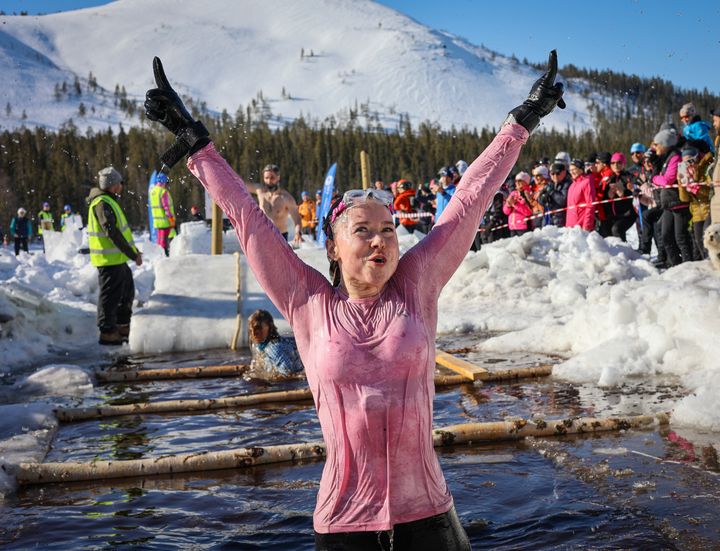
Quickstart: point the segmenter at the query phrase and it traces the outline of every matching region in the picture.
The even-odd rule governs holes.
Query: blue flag
[[[157,242],[157,231],[154,226],[153,219],[152,209],[151,204],[151,194],[152,190],[156,183],[157,171],[154,170],[151,175],[149,180],[148,189],[148,199],[147,203],[148,209],[148,220],[149,238],[151,242]]]
[[[334,189],[334,183],[336,172],[336,162],[329,169],[324,182],[321,203],[317,219],[318,219],[317,240],[320,246],[324,246],[326,241],[326,236],[322,226],[322,222],[328,213],[330,207]]]

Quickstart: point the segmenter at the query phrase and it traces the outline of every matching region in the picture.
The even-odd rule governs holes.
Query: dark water
[[[720,503],[720,482],[710,446],[694,445],[688,439],[666,429],[554,439],[540,439],[441,449],[438,453],[460,517],[475,549],[720,549],[720,527],[716,521]],[[5,549],[313,549],[312,513],[323,463],[312,461],[234,470],[90,483],[75,483],[28,487],[11,496],[0,508],[0,544]],[[127,459],[193,451],[226,449],[254,444],[278,444],[320,439],[320,430],[311,403],[257,407],[191,415],[177,414],[133,416],[61,425],[47,461],[90,461],[94,459]],[[604,391],[544,379],[511,384],[463,385],[438,389],[435,405],[435,426],[465,422],[495,420],[508,417],[626,414],[677,391],[669,381],[659,381],[633,393],[623,389]],[[235,378],[105,385],[84,403],[227,396],[269,390],[266,384]],[[216,352],[132,360],[147,367],[248,362],[246,357]],[[509,359],[472,356],[472,360],[504,368],[532,364],[540,358],[519,355]],[[463,337],[443,344],[463,346]],[[284,383],[285,388],[303,386],[297,382]]]

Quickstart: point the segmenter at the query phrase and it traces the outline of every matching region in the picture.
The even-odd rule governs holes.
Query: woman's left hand
[[[561,82],[555,83],[557,72],[557,50],[552,50],[549,55],[548,64],[548,71],[534,83],[528,97],[521,105],[510,111],[505,122],[516,123],[521,125],[531,132],[538,126],[540,119],[548,114],[557,106],[563,109],[567,106],[562,98],[564,91],[564,86]]]

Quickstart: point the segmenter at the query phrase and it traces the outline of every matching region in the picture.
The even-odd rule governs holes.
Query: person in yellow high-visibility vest
[[[135,290],[132,272],[127,264],[131,259],[138,266],[142,266],[142,256],[134,243],[131,230],[124,213],[117,200],[123,189],[123,179],[119,172],[112,167],[107,167],[98,172],[98,186],[91,189],[87,201],[89,206],[87,229],[91,263],[98,268],[99,294],[97,313],[97,320],[100,333],[99,343],[103,345],[118,345],[129,338],[131,316]]]
[[[170,241],[176,236],[175,225],[175,215],[173,199],[167,188],[169,181],[167,175],[161,172],[156,179],[156,184],[152,189],[150,195],[150,204],[152,211],[153,221],[153,225],[157,232],[157,242],[165,251],[167,257],[169,254],[169,247]]]
[[[44,202],[42,206],[42,210],[38,212],[37,218],[38,220],[38,236],[42,236],[43,232],[43,228],[52,231],[54,230],[54,219],[52,214],[50,205],[48,202]]]

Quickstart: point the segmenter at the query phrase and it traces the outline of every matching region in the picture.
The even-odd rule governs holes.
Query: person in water
[[[469,250],[484,211],[508,175],[530,133],[557,105],[563,108],[563,85],[555,82],[558,61],[555,51],[550,54],[548,71],[535,82],[526,101],[510,112],[496,138],[465,172],[441,219],[426,236],[400,258],[398,239],[393,222],[391,197],[377,190],[350,190],[334,201],[324,223],[328,238],[326,245],[332,282],[300,259],[251,196],[243,181],[217,152],[202,122],[193,120],[169,82],[158,57],[153,60],[157,88],[147,91],[145,106],[147,117],[166,126],[177,138],[163,158],[172,161],[187,153],[187,166],[231,220],[249,264],[266,293],[292,327],[314,399],[326,448],[326,458],[313,519],[316,549],[377,549],[450,551],[471,549],[433,447],[432,432],[436,330],[438,296]]]
[[[248,318],[248,330],[252,355],[251,370],[256,371],[262,371],[272,375],[278,375],[286,377],[298,374],[304,369],[298,353],[294,338],[280,336],[276,327],[272,316],[267,310],[258,309]]]

